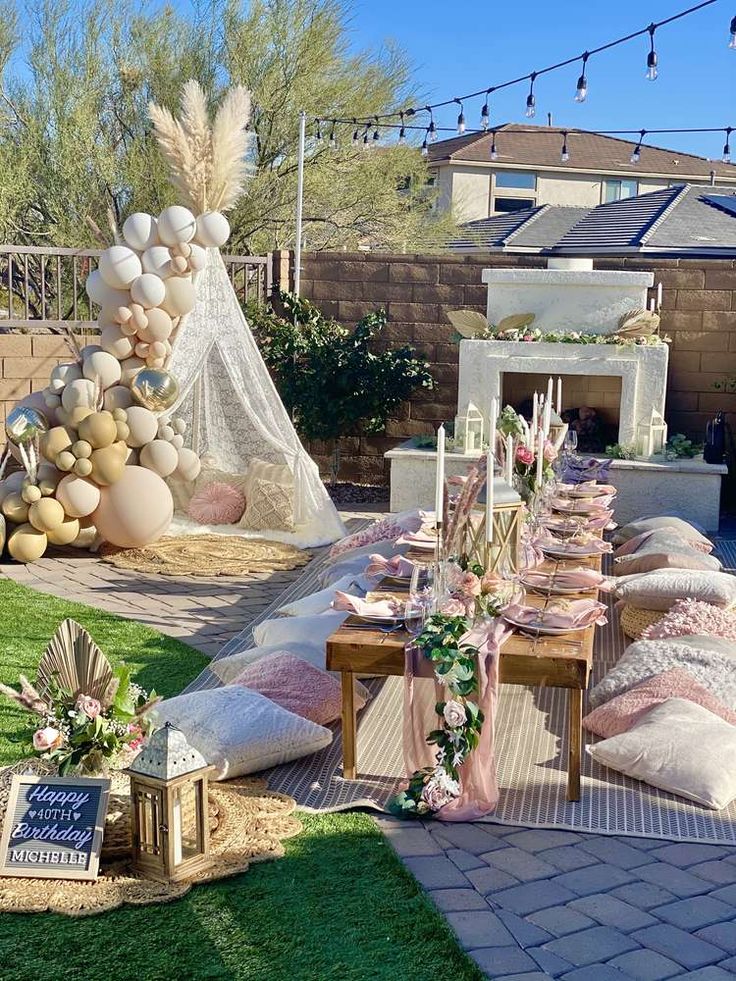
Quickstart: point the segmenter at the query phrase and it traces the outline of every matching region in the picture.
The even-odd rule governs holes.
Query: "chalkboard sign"
[[[70,879],[97,879],[104,824],[110,787],[110,780],[97,778],[81,778],[43,777],[32,775],[15,775],[12,782],[0,845],[0,876]]]

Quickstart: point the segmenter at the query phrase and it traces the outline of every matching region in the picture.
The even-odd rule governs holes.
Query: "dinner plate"
[[[504,615],[504,619],[510,624],[523,631],[553,636],[559,636],[570,633],[581,632],[587,629],[591,625],[573,626],[563,628],[547,626],[544,622],[535,621],[529,622],[521,622]]]
[[[594,499],[599,497],[611,495],[611,491],[607,489],[598,487],[584,489],[575,487],[577,488],[560,488],[562,495],[571,499]]]
[[[553,544],[542,544],[540,547],[544,554],[557,558],[565,559],[568,558],[579,558],[595,556],[601,554],[597,549],[584,545],[569,547],[564,547],[562,542],[559,547]]]
[[[555,503],[554,500],[551,504],[552,510],[558,513],[591,517],[602,512],[610,509],[600,507],[591,502],[586,506],[585,501],[578,501],[570,504],[559,502]]]
[[[385,626],[403,624],[405,619],[404,615],[400,614],[390,617],[385,617],[370,615],[364,615],[353,612],[351,618],[367,624],[374,624],[377,626]]]

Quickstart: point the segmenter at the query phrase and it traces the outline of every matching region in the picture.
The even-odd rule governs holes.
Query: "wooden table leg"
[[[356,723],[354,673],[347,671],[342,671],[341,675],[342,687],[342,734],[343,756],[343,775],[345,779],[355,779],[357,764],[357,736]]]
[[[572,688],[568,690],[568,779],[567,800],[577,802],[580,798],[580,777],[582,742],[582,689]]]

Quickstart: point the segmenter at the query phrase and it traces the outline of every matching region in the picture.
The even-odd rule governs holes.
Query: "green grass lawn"
[[[304,833],[285,842],[286,857],[254,866],[245,874],[214,885],[197,887],[176,903],[138,908],[128,907],[95,917],[76,919],[50,914],[0,916],[0,948],[3,952],[2,979],[30,981],[46,975],[58,981],[128,980],[161,981],[211,978],[256,981],[362,981],[391,978],[420,981],[480,981],[482,975],[458,948],[450,929],[400,863],[368,814],[355,813],[335,815],[301,815]],[[139,624],[0,580],[0,680],[14,685],[20,671],[33,678],[40,655],[59,622],[71,616],[84,626],[112,661],[123,659],[134,668],[137,682],[168,696],[177,692],[200,671],[206,659],[194,649]],[[0,764],[9,764],[26,754],[23,713],[4,703],[0,707]]]

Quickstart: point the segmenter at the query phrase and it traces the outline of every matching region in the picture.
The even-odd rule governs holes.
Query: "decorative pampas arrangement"
[[[149,113],[161,151],[170,169],[171,179],[183,202],[197,214],[217,210],[222,211],[232,207],[242,190],[246,174],[246,129],[250,116],[251,101],[249,92],[241,87],[235,87],[228,92],[211,124],[204,93],[197,81],[191,80],[184,85],[179,119],[175,118],[170,111],[153,103],[149,104]]]

